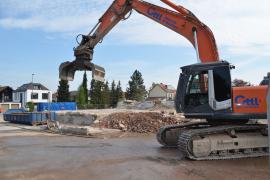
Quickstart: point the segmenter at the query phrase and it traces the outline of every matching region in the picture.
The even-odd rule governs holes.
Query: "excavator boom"
[[[171,7],[173,10],[168,9],[140,0],[114,0],[112,4],[99,20],[99,21],[90,32],[88,35],[82,35],[82,39],[78,46],[74,50],[74,55],[76,59],[72,62],[65,62],[60,65],[59,72],[60,79],[73,81],[76,70],[87,70],[92,71],[92,75],[94,79],[102,81],[104,80],[105,73],[105,69],[92,63],[94,48],[110,31],[116,25],[122,20],[127,19],[127,16],[131,15],[133,9],[139,13],[178,33],[185,37],[194,47],[196,51],[198,61],[203,63],[219,61],[219,55],[214,36],[210,29],[197,18],[193,13],[181,6],[176,5],[168,0],[160,0],[164,3]]]

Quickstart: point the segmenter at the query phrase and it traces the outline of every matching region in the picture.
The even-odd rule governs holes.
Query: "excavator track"
[[[178,140],[179,134],[187,130],[193,129],[196,128],[209,127],[209,124],[206,122],[190,122],[186,123],[178,125],[170,125],[162,127],[158,130],[156,137],[158,142],[165,147],[170,147],[174,148],[178,147]]]
[[[258,157],[265,156],[269,155],[269,151],[267,139],[267,133],[265,134],[267,127],[264,125],[233,125],[229,126],[219,126],[207,128],[199,129],[195,129],[189,130],[182,132],[179,136],[178,142],[178,146],[182,154],[186,157],[190,159],[197,160],[211,160],[232,159],[254,157]]]

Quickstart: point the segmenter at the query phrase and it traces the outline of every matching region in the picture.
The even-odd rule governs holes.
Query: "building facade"
[[[25,84],[20,87],[13,92],[13,102],[21,103],[23,108],[27,106],[25,105],[29,102],[33,102],[34,104],[38,103],[42,103],[42,102],[46,103],[47,102],[51,102],[52,98],[52,91],[51,91],[40,83],[27,83],[29,84]]]
[[[176,92],[175,88],[173,86],[164,84],[162,83],[158,84],[153,85],[153,86],[150,90],[148,95],[148,99],[151,100],[166,100],[171,101],[169,100],[174,100]]]
[[[0,86],[0,103],[11,102],[12,102],[12,97],[13,89],[11,87],[7,86]]]

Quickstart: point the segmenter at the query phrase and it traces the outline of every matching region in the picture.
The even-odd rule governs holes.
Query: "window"
[[[5,96],[4,99],[6,101],[10,100],[9,96]]]
[[[40,90],[40,87],[38,85],[34,85],[33,88],[35,90]]]
[[[190,76],[190,77],[187,90],[187,94],[193,94],[204,93],[208,93],[208,73],[206,72],[201,72],[200,74],[196,74],[192,76]]]
[[[31,93],[31,99],[38,99],[38,93]]]
[[[202,71],[204,72],[199,72],[190,76],[186,91],[185,102],[185,106],[190,107],[197,107],[203,105],[208,104],[208,72],[206,71]]]
[[[42,93],[42,98],[43,100],[47,100],[48,98],[48,93]]]
[[[229,67],[218,67],[213,70],[214,77],[214,83],[215,95],[215,99],[220,102],[223,101],[227,100],[231,98],[231,80]]]

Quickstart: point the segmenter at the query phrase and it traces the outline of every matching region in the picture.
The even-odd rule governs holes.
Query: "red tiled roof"
[[[161,83],[158,85],[165,91],[169,93],[174,93],[177,91],[174,89],[168,89],[168,85]]]

